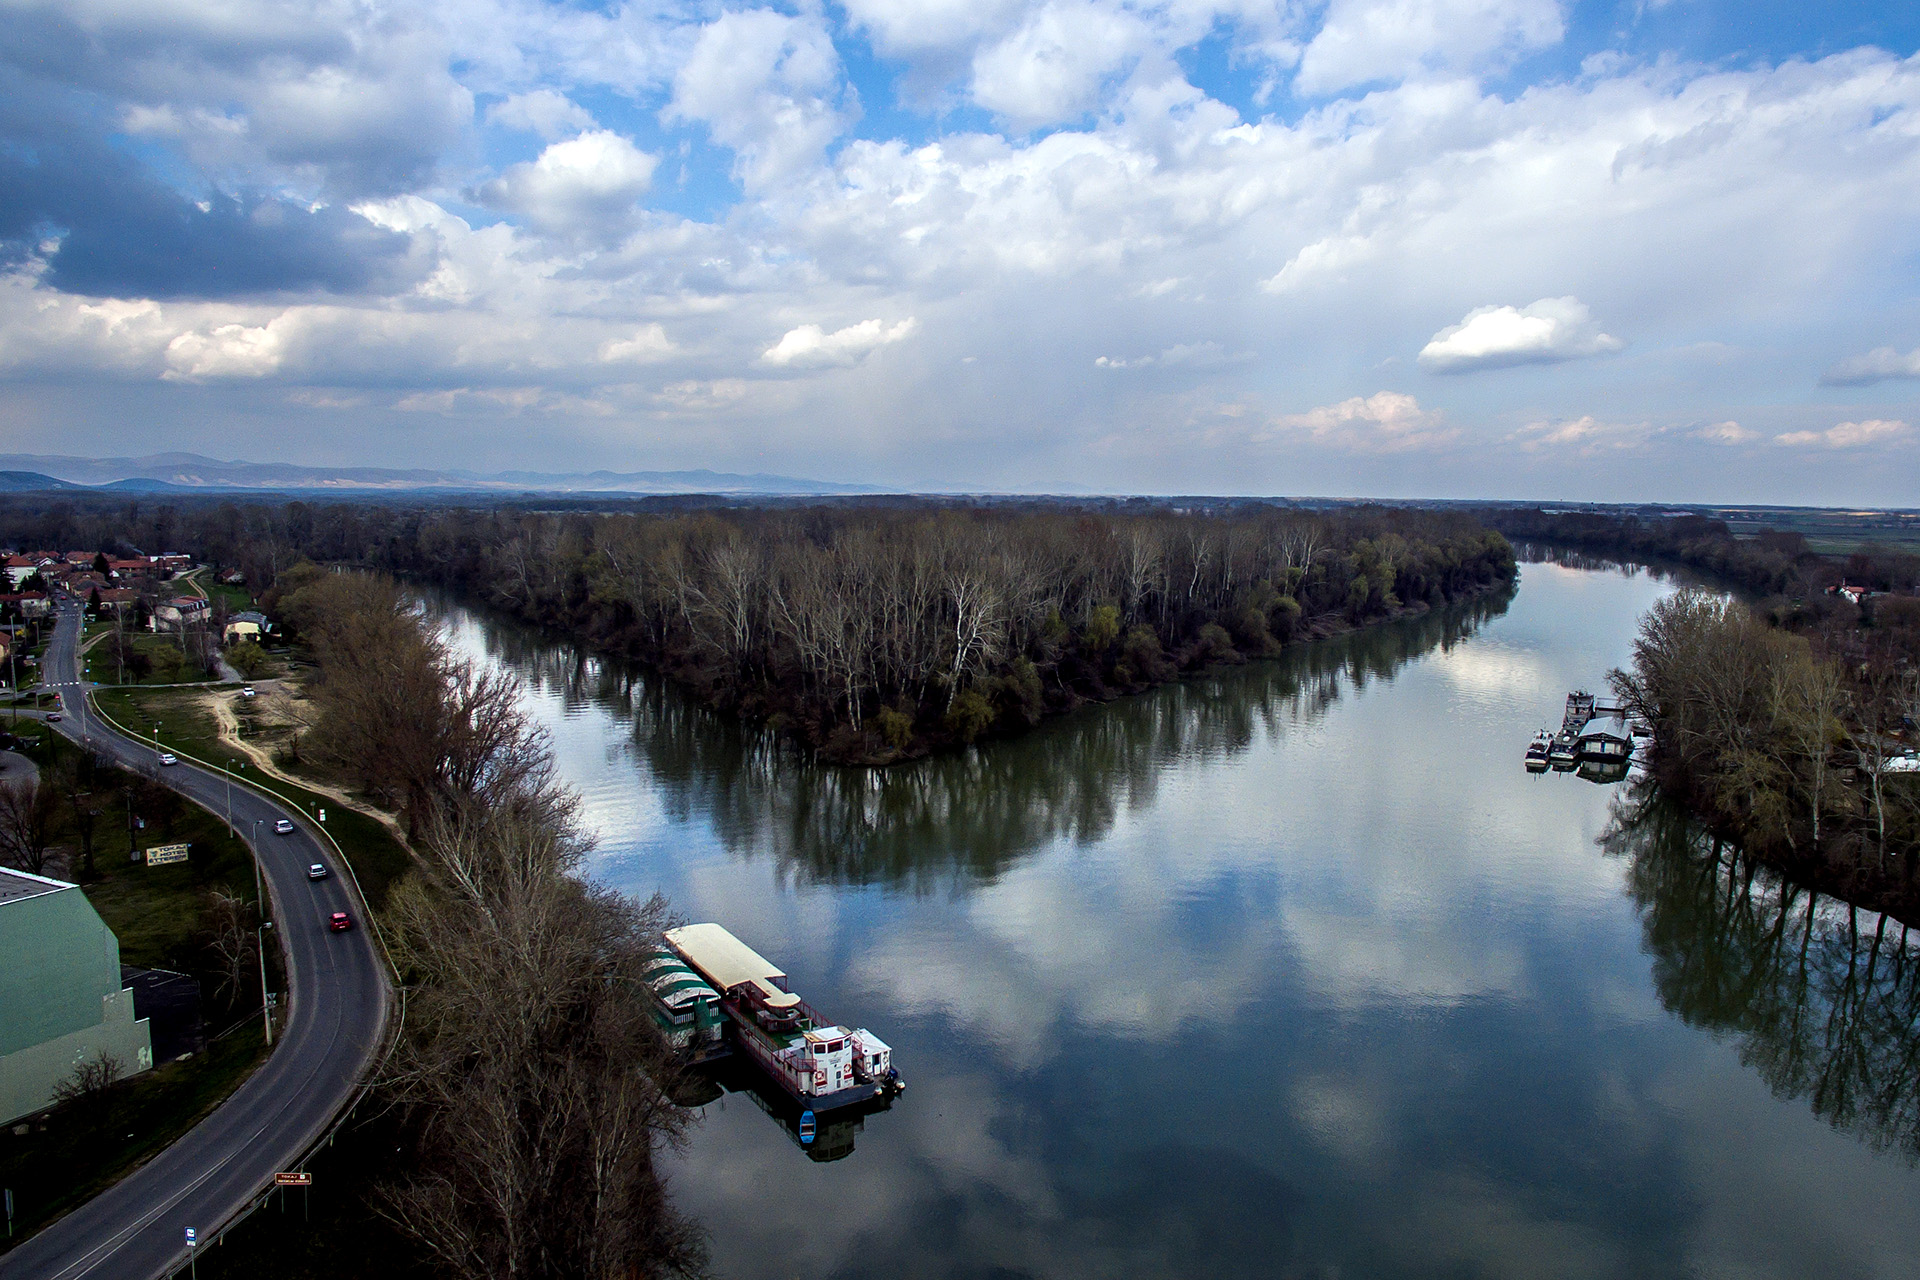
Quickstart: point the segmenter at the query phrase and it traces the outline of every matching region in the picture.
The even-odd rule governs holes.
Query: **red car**
[[[352,922],[347,912],[333,912],[329,918],[329,928],[334,931],[345,931],[352,928]]]

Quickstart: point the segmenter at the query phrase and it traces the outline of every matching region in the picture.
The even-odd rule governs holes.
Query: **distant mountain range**
[[[218,460],[190,453],[164,453],[141,457],[93,459],[54,455],[0,454],[0,491],[84,489],[158,493],[198,491],[435,491],[667,494],[843,494],[883,492],[876,488],[773,475],[723,473],[710,470],[558,473],[519,471],[486,473],[452,470],[328,467]]]

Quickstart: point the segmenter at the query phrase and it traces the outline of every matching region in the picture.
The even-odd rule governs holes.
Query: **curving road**
[[[244,837],[254,833],[287,972],[281,1025],[270,1057],[223,1105],[141,1168],[0,1258],[3,1280],[149,1280],[186,1266],[185,1229],[195,1227],[202,1246],[270,1182],[276,1170],[289,1169],[355,1095],[383,1039],[390,1002],[389,978],[348,881],[331,852],[298,811],[237,784],[231,787],[231,817]],[[78,669],[79,605],[69,601],[62,610],[43,670],[49,687],[63,694],[62,732],[129,768],[153,767],[155,749],[114,732],[89,706]],[[163,780],[216,815],[227,814],[228,784],[225,776],[184,763],[157,770]],[[337,935],[326,927],[327,916],[337,910],[350,910],[357,927]],[[318,883],[307,878],[308,865],[324,862],[336,873]],[[273,823],[286,817],[297,824],[292,835],[273,835]]]

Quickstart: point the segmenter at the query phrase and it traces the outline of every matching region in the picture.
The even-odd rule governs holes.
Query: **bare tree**
[[[42,874],[49,861],[51,832],[56,814],[54,789],[30,779],[19,779],[0,783],[0,855],[16,868],[34,874]]]
[[[96,1100],[125,1075],[124,1063],[114,1055],[103,1052],[96,1055],[80,1058],[66,1077],[56,1084],[53,1093],[55,1100],[62,1103],[90,1103]]]
[[[427,1248],[450,1274],[465,1277],[614,1277],[685,1274],[701,1267],[701,1237],[667,1202],[652,1160],[657,1144],[678,1140],[688,1118],[666,1096],[671,1060],[644,1004],[641,966],[667,919],[663,901],[637,905],[570,875],[584,846],[570,830],[511,805],[490,811],[464,806],[438,812],[422,833],[425,871],[396,892],[391,911],[402,969],[418,977],[409,994],[409,1032],[385,1081],[407,1109],[416,1135],[414,1171],[381,1194],[381,1212]]]
[[[213,889],[206,894],[204,904],[206,928],[209,934],[208,948],[215,958],[219,980],[216,994],[225,998],[229,1006],[238,1004],[246,982],[253,969],[256,941],[252,906],[244,898],[222,889]]]

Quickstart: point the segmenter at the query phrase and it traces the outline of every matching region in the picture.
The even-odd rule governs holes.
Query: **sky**
[[[254,461],[555,471],[717,468],[912,488],[1920,505],[1920,5],[1687,0],[843,0],[835,4],[541,3],[536,0],[0,0],[0,451],[102,456],[183,450]]]

